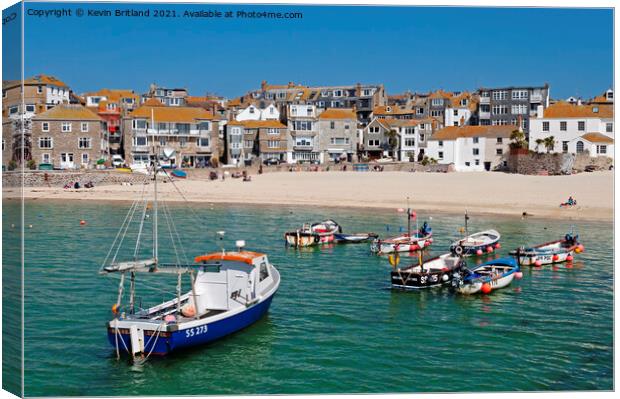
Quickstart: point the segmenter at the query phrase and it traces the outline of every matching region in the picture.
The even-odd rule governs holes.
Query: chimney
[[[289,80],[288,86],[289,88],[293,88],[294,86],[294,82],[290,81]]]
[[[266,90],[267,82],[268,81],[264,80],[261,83],[261,91],[265,91]]]
[[[543,112],[544,108],[543,105],[538,105],[537,108],[537,118],[542,118],[543,116]]]
[[[582,100],[583,99],[579,98],[577,100],[577,105],[580,106],[582,105]]]

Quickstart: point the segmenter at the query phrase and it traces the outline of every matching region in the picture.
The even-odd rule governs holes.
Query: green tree
[[[525,140],[525,135],[522,131],[518,130],[514,130],[511,134],[510,139],[513,141],[509,144],[511,148],[518,148],[527,149],[528,145],[526,138]]]
[[[555,144],[555,140],[554,136],[548,136],[550,137],[546,137],[543,141],[544,146],[546,149],[548,154],[549,153],[554,149]]]

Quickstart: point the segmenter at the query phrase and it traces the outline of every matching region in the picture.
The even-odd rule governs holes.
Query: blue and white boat
[[[152,173],[154,197],[152,201],[142,198],[134,202],[100,271],[101,274],[114,274],[121,275],[116,303],[112,307],[113,319],[107,323],[107,335],[119,358],[121,353],[128,353],[137,361],[143,361],[151,355],[167,355],[177,350],[211,342],[247,327],[266,314],[280,284],[280,275],[277,269],[270,263],[266,254],[244,250],[245,242],[241,240],[236,242],[237,250],[229,252],[224,250],[197,256],[191,262],[179,260],[188,258],[180,251],[183,247],[172,220],[167,220],[176,262],[164,263],[159,257],[158,207],[163,207],[163,216],[170,216],[170,211],[165,204],[157,204],[157,173]],[[151,276],[155,274],[169,274],[176,284],[176,297],[154,306],[143,309],[136,303],[136,279],[138,275]],[[117,261],[117,256],[131,223],[140,224],[135,249],[129,260]],[[143,229],[147,224],[152,227],[152,256],[140,258],[140,238],[145,236]],[[127,279],[129,284],[128,294],[124,295]],[[223,240],[224,232],[218,232],[219,238]],[[189,277],[189,283],[183,283],[184,277]],[[151,172],[157,168],[152,165]],[[151,249],[146,248],[150,256]],[[187,284],[185,291],[182,284]]]
[[[513,257],[505,257],[486,262],[472,269],[467,269],[463,275],[454,280],[454,285],[457,291],[462,294],[475,294],[481,292],[487,294],[494,290],[504,288],[510,284],[520,271],[520,268],[516,261]]]

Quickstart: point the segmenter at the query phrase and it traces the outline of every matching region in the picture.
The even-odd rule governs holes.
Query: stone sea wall
[[[591,157],[587,154],[563,154],[551,153],[553,154],[528,152],[526,153],[512,153],[508,158],[508,172],[529,175],[538,175],[542,174],[555,175],[578,173],[583,172],[587,166],[593,166],[597,169],[604,170],[608,170],[613,163],[613,159],[606,157]]]
[[[96,185],[109,185],[127,183],[137,184],[145,181],[146,175],[127,173],[122,173],[111,171],[94,171],[27,171],[23,174],[25,186],[32,187],[48,186],[55,187],[61,187],[68,183],[79,181],[82,185],[88,182],[92,182]],[[4,187],[17,187],[21,186],[22,178],[22,173],[16,171],[2,172],[2,181]]]

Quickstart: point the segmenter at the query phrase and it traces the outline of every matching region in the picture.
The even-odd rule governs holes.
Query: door
[[[490,171],[491,169],[491,162],[484,162],[484,167],[486,171]]]
[[[61,169],[73,169],[75,165],[74,164],[74,157],[73,153],[61,153],[61,163],[60,165]]]

